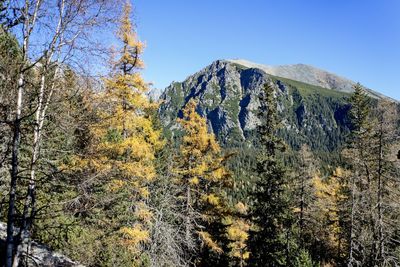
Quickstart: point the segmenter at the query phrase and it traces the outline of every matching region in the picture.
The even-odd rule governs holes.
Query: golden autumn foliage
[[[145,203],[150,194],[148,184],[155,179],[156,173],[154,164],[155,154],[163,145],[159,130],[155,130],[151,113],[158,106],[149,101],[145,94],[148,90],[148,86],[142,78],[139,72],[144,65],[140,57],[143,50],[143,44],[138,40],[130,19],[131,5],[126,3],[120,25],[118,36],[122,44],[119,59],[114,63],[113,70],[109,77],[104,80],[105,90],[97,94],[92,104],[97,120],[90,127],[91,140],[87,155],[83,157],[76,157],[71,160],[72,169],[76,171],[85,171],[90,170],[96,177],[100,177],[103,189],[100,199],[109,199],[104,211],[99,211],[105,219],[106,224],[116,230],[116,236],[120,237],[121,244],[130,251],[139,253],[141,244],[149,241],[149,233],[148,229],[151,224],[152,213]]]
[[[128,250],[132,250],[133,253],[136,253],[138,244],[145,242],[147,242],[150,240],[148,231],[144,229],[142,225],[138,224],[130,227],[123,227],[118,231],[121,233],[122,237],[122,244],[128,248]]]
[[[247,250],[247,246],[246,242],[247,242],[249,236],[248,232],[251,226],[243,220],[235,219],[232,224],[227,227],[226,236],[230,242],[228,246],[230,250],[230,256],[238,259],[245,262],[249,257],[249,253]]]
[[[340,220],[341,203],[345,201],[347,197],[345,193],[346,182],[345,181],[347,172],[341,168],[337,168],[330,177],[323,179],[316,175],[312,180],[315,191],[315,203],[314,203],[316,210],[314,213],[315,220],[321,224],[321,230],[329,246],[333,249],[341,251],[341,246],[345,245],[340,241],[340,237],[343,231],[341,227]]]
[[[206,120],[199,115],[196,111],[196,102],[192,100],[188,102],[183,110],[183,118],[178,121],[185,133],[182,142],[176,164],[173,169],[173,172],[176,177],[176,181],[183,189],[182,194],[180,198],[185,206],[185,213],[187,217],[186,225],[188,236],[198,236],[204,245],[218,254],[223,253],[215,233],[209,232],[203,229],[208,229],[210,225],[221,223],[222,215],[228,211],[224,189],[229,183],[230,172],[224,167],[224,161],[227,159],[222,155],[221,150],[213,134],[209,133],[207,127]]]
[[[247,214],[248,207],[242,202],[238,202],[235,206],[235,213],[239,213],[239,216],[228,216],[224,218],[223,222],[226,226],[225,236],[229,240],[228,247],[229,251],[228,255],[233,258],[239,261],[240,266],[243,266],[245,262],[249,259],[250,253],[247,248],[247,244],[249,236],[249,231],[251,227],[251,223],[244,218]]]
[[[194,185],[205,182],[210,183],[214,182],[221,183],[226,182],[229,175],[223,164],[225,158],[221,154],[221,150],[213,134],[208,133],[207,125],[205,118],[203,118],[195,111],[196,104],[193,100],[187,103],[183,111],[183,119],[178,119],[178,121],[182,127],[185,133],[182,144],[180,148],[181,159],[182,165],[175,169],[175,173],[182,177],[185,177],[185,181],[180,181],[183,183],[190,183]]]
[[[223,253],[223,251],[219,245],[215,242],[210,234],[211,233],[209,233],[205,231],[199,231],[197,232],[200,238],[205,245],[213,251],[219,254]]]
[[[312,85],[261,73],[260,67],[224,60],[215,62],[181,82],[173,82],[160,97],[162,102],[153,102],[149,84],[142,78],[144,44],[131,20],[132,0],[116,1],[79,0],[63,1],[39,0],[13,1],[0,1],[0,190],[1,266],[58,266],[62,265],[142,267],[233,266],[276,267],[400,266],[400,104],[357,84],[353,85],[353,94],[325,90]],[[115,31],[117,43],[110,50],[109,67],[99,65],[106,51],[100,51],[100,44],[110,41],[107,30]],[[95,71],[109,68],[108,74],[100,79],[89,76],[91,64],[95,63]],[[332,172],[333,163],[348,169],[337,168]],[[124,1],[123,13],[117,18]],[[167,145],[164,138],[171,138]]]
[[[242,215],[246,215],[248,210],[248,207],[242,202],[238,202],[237,204],[236,202],[235,208],[236,212]]]

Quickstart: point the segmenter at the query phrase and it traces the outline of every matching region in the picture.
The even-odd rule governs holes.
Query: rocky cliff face
[[[314,149],[324,151],[331,151],[335,149],[342,143],[344,138],[349,131],[349,125],[347,116],[348,106],[345,99],[349,96],[346,92],[329,89],[267,74],[265,70],[256,66],[243,65],[238,62],[219,60],[189,77],[184,82],[176,82],[170,85],[161,96],[163,103],[160,108],[160,115],[162,123],[171,130],[177,129],[176,118],[180,116],[182,107],[191,99],[196,99],[198,103],[198,112],[207,119],[210,128],[224,144],[231,144],[240,141],[246,141],[251,137],[254,129],[259,122],[257,115],[259,104],[258,96],[265,83],[269,83],[274,86],[281,118],[282,129],[280,133],[291,146],[297,147],[304,143],[311,145]]]

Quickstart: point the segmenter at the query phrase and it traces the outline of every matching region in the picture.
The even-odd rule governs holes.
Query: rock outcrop
[[[52,267],[85,267],[80,264],[73,261],[67,257],[57,252],[52,251],[51,249],[42,244],[32,241],[31,246],[29,252],[29,256],[27,259],[29,266]],[[6,229],[6,224],[0,222],[0,245],[1,259],[2,261],[5,257],[3,252],[5,251]],[[3,262],[0,262],[0,266],[3,266]]]
[[[177,128],[176,118],[182,116],[181,109],[190,99],[196,99],[198,103],[198,112],[207,119],[209,127],[224,144],[240,141],[244,141],[250,138],[254,129],[259,122],[257,116],[259,104],[258,96],[265,83],[270,83],[275,89],[276,96],[278,100],[278,110],[281,116],[282,129],[281,133],[288,143],[295,147],[303,143],[307,143],[315,149],[326,151],[334,150],[343,140],[349,130],[347,114],[348,106],[346,99],[349,95],[341,90],[329,89],[275,76],[267,73],[261,68],[251,67],[230,61],[218,60],[200,71],[188,77],[185,81],[172,83],[161,96],[162,104],[159,110],[162,124],[173,131]]]

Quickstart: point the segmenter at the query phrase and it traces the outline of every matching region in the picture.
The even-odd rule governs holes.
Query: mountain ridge
[[[297,150],[305,143],[322,159],[329,164],[335,164],[340,158],[340,150],[346,144],[351,128],[349,113],[350,108],[349,99],[352,89],[348,89],[355,83],[343,77],[340,82],[331,81],[332,85],[345,83],[342,88],[332,87],[332,89],[300,81],[292,79],[270,74],[260,65],[239,64],[244,62],[228,60],[218,60],[187,77],[184,81],[171,83],[160,96],[161,104],[159,110],[160,119],[168,134],[177,135],[180,130],[175,118],[182,117],[182,109],[190,99],[195,99],[197,103],[197,112],[206,119],[210,130],[215,134],[223,146],[227,147],[244,146],[250,146],[256,142],[254,130],[260,122],[258,118],[259,95],[266,83],[270,84],[274,89],[277,100],[281,127],[279,134],[292,149]],[[371,105],[376,105],[378,99],[393,100],[372,90],[368,91],[372,97]],[[309,66],[301,64],[289,66],[298,66],[309,70]],[[333,76],[333,79],[340,76]]]
[[[345,142],[345,138],[349,132],[349,125],[347,113],[349,106],[347,100],[350,94],[271,75],[258,68],[247,68],[232,62],[224,60],[219,60],[189,76],[185,81],[172,83],[161,96],[161,105],[159,111],[162,124],[173,134],[179,133],[179,126],[176,122],[176,117],[182,117],[182,109],[189,100],[194,99],[198,102],[197,112],[207,119],[208,126],[225,146],[231,146],[235,144],[253,143],[254,130],[259,123],[258,115],[259,101],[259,95],[263,88],[265,83],[269,83],[274,89],[278,104],[278,111],[280,115],[282,127],[280,134],[292,148],[297,149],[305,143],[322,153],[329,153],[339,147]]]
[[[280,77],[302,82],[318,86],[329,89],[350,93],[354,92],[353,86],[357,83],[349,79],[331,72],[303,63],[283,65],[266,65],[257,63],[243,59],[227,59],[226,61],[241,65],[248,68],[257,68],[262,70],[268,74]],[[371,97],[379,99],[387,99],[391,101],[398,102],[398,101],[372,89],[364,87],[365,89]]]

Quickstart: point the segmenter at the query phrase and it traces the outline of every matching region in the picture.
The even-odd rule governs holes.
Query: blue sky
[[[336,0],[332,1],[316,0],[206,0],[199,1],[191,0],[131,0],[134,7],[134,16],[140,38],[148,44],[144,56],[146,67],[144,75],[147,80],[153,82],[155,87],[164,88],[172,81],[182,81],[189,75],[199,70],[217,59],[240,58],[247,59],[258,63],[276,65],[301,63],[313,65],[351,79],[394,98],[400,100],[400,0]]]

